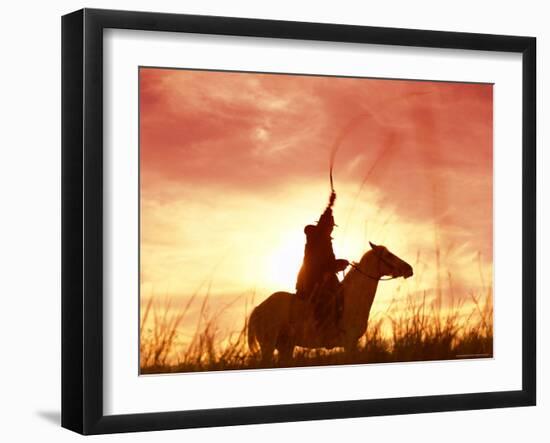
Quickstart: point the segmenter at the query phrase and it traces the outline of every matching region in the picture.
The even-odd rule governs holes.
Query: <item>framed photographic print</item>
[[[63,288],[62,293],[62,426],[84,434],[138,431],[534,405],[536,400],[535,273],[536,251],[535,38],[234,18],[84,9],[62,17]]]

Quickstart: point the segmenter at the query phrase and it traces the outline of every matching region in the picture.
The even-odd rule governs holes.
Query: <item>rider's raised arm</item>
[[[330,229],[334,226],[334,220],[332,212],[332,207],[336,197],[336,193],[332,192],[329,199],[329,203],[320,218],[318,222],[318,226],[321,230],[325,231],[324,227]]]

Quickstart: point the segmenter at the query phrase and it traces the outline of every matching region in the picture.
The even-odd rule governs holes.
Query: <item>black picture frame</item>
[[[64,16],[62,20],[62,426],[83,434],[94,434],[341,418],[536,405],[536,93],[536,38],[526,37],[416,30],[207,16],[83,9]],[[522,389],[516,391],[492,392],[298,404],[288,404],[122,415],[105,415],[103,411],[103,297],[103,147],[103,31],[108,28],[307,40],[508,52],[522,54],[522,156],[523,160],[522,219]]]

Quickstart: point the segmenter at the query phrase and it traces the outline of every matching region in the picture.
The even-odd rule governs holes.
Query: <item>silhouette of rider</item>
[[[322,324],[328,314],[327,305],[333,303],[338,318],[341,309],[341,303],[336,302],[339,283],[336,273],[342,271],[348,266],[349,262],[344,259],[336,259],[333,251],[331,234],[335,225],[332,210],[336,196],[333,190],[326,208],[316,225],[307,225],[304,230],[306,241],[303,263],[299,272],[296,285],[297,295],[310,300],[314,305],[317,322]]]

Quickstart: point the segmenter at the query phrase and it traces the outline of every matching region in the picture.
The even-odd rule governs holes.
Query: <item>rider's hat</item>
[[[310,235],[314,233],[316,229],[316,226],[314,225],[308,225],[304,227],[304,232],[306,235]]]

